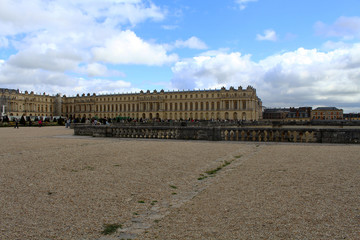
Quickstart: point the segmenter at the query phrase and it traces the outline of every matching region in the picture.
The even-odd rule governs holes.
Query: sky
[[[200,0],[28,0],[0,0],[0,88],[9,88],[38,93],[74,95],[85,93],[108,94],[160,90],[216,89],[252,85],[266,108],[310,106],[314,108],[321,106],[333,106],[344,109],[344,112],[360,112],[360,4],[358,0]]]

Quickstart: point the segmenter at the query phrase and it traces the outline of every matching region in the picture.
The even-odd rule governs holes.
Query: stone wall
[[[283,142],[322,143],[360,143],[360,129],[329,129],[323,128],[319,129],[311,128],[250,128],[218,126],[214,127],[184,126],[120,126],[96,126],[81,124],[74,124],[74,134],[79,135],[99,137],[134,138],[176,139],[187,140],[231,141],[245,141],[268,142]]]

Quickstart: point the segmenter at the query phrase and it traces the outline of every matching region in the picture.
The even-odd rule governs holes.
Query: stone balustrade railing
[[[74,124],[74,134],[98,137],[133,138],[145,138],[168,139],[197,140],[222,141],[246,141],[269,142],[320,143],[360,143],[360,129],[356,129],[312,128],[260,128],[221,126],[214,127],[184,126],[123,126],[119,125],[115,126],[107,126],[105,125],[97,126],[81,124]]]

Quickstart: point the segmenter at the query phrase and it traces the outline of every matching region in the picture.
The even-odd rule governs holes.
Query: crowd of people
[[[175,123],[179,122],[184,123],[200,123],[204,122],[223,123],[234,123],[241,124],[245,121],[239,120],[225,120],[213,119],[209,120],[187,119],[182,119],[176,120],[156,118],[152,119],[144,118],[116,117],[117,118],[99,118],[95,117],[91,118],[82,118],[60,117],[56,118],[42,117],[31,117],[27,116],[17,117],[12,116],[9,118],[8,116],[4,116],[0,118],[0,124],[7,123],[14,126],[15,128],[19,128],[19,126],[36,126],[41,127],[45,125],[55,125],[53,124],[48,124],[52,122],[57,125],[61,125],[67,127],[65,128],[70,128],[72,123],[76,124],[77,123],[90,124],[95,126],[102,125],[109,125],[113,123],[123,123],[127,124],[132,123],[169,123]]]

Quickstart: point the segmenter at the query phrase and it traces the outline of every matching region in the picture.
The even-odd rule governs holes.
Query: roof
[[[336,107],[319,107],[314,110],[341,110],[336,108]]]

